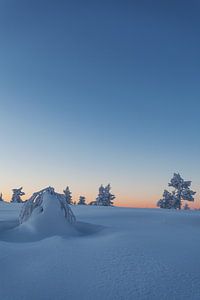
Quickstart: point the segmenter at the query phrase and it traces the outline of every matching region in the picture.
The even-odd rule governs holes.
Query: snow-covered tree
[[[106,187],[102,187],[104,186],[102,184],[99,189],[99,193],[96,199],[96,205],[105,206],[111,206],[113,205],[113,201],[115,198],[115,196],[114,195],[110,193],[111,187],[109,183]]]
[[[12,189],[13,194],[12,197],[11,202],[15,203],[19,203],[23,202],[21,198],[21,196],[25,195],[26,194],[22,191],[23,187],[16,189]]]
[[[164,197],[157,202],[157,206],[161,208],[165,208],[169,209],[173,208],[174,202],[174,195],[168,191],[166,190],[164,190],[163,196]]]
[[[168,184],[169,186],[174,188],[175,189],[174,192],[176,199],[175,204],[175,208],[181,209],[181,201],[183,200],[190,201],[194,201],[194,197],[193,196],[197,193],[190,189],[191,183],[191,181],[186,181],[181,177],[179,173],[174,173],[174,175],[169,184]]]
[[[79,199],[78,203],[76,204],[81,205],[86,205],[86,201],[85,203],[86,199],[84,196],[80,196]]]
[[[3,198],[3,196],[1,192],[0,195],[0,202],[3,201],[4,201]]]
[[[168,185],[169,186],[174,188],[175,189],[171,193],[166,190],[165,190],[163,194],[163,198],[158,201],[157,205],[161,208],[168,208],[181,209],[182,201],[183,200],[190,201],[194,201],[194,197],[193,196],[197,193],[190,189],[191,183],[191,181],[186,181],[181,177],[179,173],[174,173],[173,177]]]
[[[96,205],[103,205],[101,203],[103,202],[103,198],[105,198],[105,189],[102,184],[99,188],[99,192],[95,202],[96,202]]]
[[[69,188],[69,186],[67,186],[65,190],[63,190],[67,204],[73,204],[72,198],[72,194]]]
[[[56,209],[56,206],[60,212],[60,209],[63,213],[64,218],[70,223],[75,223],[76,219],[70,207],[67,203],[64,195],[62,194],[56,193],[52,187],[49,187],[34,193],[29,200],[27,200],[24,204],[20,213],[19,220],[20,223],[23,223],[27,221],[31,216],[35,216],[39,214],[44,212],[44,217],[49,223],[49,215],[51,218],[52,212],[54,215],[54,206]],[[58,224],[53,224],[54,227]]]

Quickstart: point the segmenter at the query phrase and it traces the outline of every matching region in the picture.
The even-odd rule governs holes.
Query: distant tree
[[[101,204],[105,201],[102,200],[105,198],[105,189],[102,184],[99,188],[99,192],[97,197],[96,200],[96,205],[103,205]]]
[[[12,197],[11,202],[16,203],[21,203],[23,202],[21,198],[21,196],[25,195],[26,194],[22,191],[23,187],[22,187],[18,189],[12,189],[13,194]]]
[[[97,202],[96,201],[92,201],[88,204],[91,205],[97,205]]]
[[[96,205],[103,206],[111,206],[113,205],[113,201],[115,198],[115,196],[114,195],[110,193],[111,187],[109,183],[106,187],[102,187],[104,186],[102,184],[99,189],[99,193],[96,199]]]
[[[188,204],[189,203],[185,203],[184,207],[182,208],[185,210],[190,210],[190,208]]]
[[[0,195],[0,202],[3,201],[4,201],[3,198],[3,196],[1,192]]]
[[[79,199],[79,200],[77,204],[80,205],[86,205],[86,198],[84,196],[80,196]]]
[[[67,204],[73,204],[72,198],[72,194],[68,186],[67,186],[65,190],[63,190]]]
[[[179,173],[174,173],[173,177],[168,185],[169,186],[174,188],[175,189],[171,193],[165,190],[163,194],[163,198],[158,201],[157,205],[161,208],[168,208],[181,209],[182,201],[183,200],[190,201],[194,201],[194,197],[193,196],[197,193],[190,189],[191,183],[191,181],[186,181],[181,177]]]

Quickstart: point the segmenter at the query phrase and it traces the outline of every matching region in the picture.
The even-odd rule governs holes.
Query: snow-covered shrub
[[[43,212],[48,205],[48,201],[50,203],[51,201],[56,202],[59,206],[63,213],[64,218],[70,223],[74,223],[76,220],[74,215],[71,209],[67,203],[64,195],[55,192],[53,187],[49,187],[44,189],[33,194],[31,198],[24,204],[20,213],[19,220],[20,223],[23,223],[29,219],[32,215],[37,214],[43,213]]]
[[[88,205],[94,206],[92,205],[96,206],[97,204],[97,202],[96,201],[92,201],[88,203],[90,204]]]

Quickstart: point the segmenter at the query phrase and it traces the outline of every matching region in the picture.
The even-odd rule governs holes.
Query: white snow
[[[85,300],[105,300],[176,299],[200,299],[200,262],[199,258],[200,244],[199,234],[200,230],[200,211],[178,211],[155,209],[139,209],[90,206],[71,206],[78,222],[70,228],[60,221],[56,223],[57,218],[48,221],[40,220],[37,226],[32,228],[34,233],[30,233],[31,224],[18,226],[18,217],[22,204],[12,204],[0,203],[0,300],[30,300],[35,299],[40,300],[74,300],[78,299]]]
[[[33,194],[33,195],[24,205],[20,213],[19,218],[20,226],[17,227],[9,233],[7,233],[6,238],[9,239],[11,235],[18,240],[20,236],[21,240],[36,240],[48,237],[49,236],[58,235],[63,236],[61,235],[68,236],[78,234],[76,228],[72,225],[76,220],[74,215],[64,196],[55,192],[53,188],[49,187],[42,190]]]

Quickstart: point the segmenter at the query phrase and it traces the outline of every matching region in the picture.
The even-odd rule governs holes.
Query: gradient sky
[[[183,1],[160,1],[139,0],[125,1],[27,0],[0,0],[0,126],[1,136],[0,159],[0,189],[8,201],[11,195],[11,189],[22,185],[28,197],[32,192],[51,184],[60,192],[67,184],[71,187],[75,201],[80,194],[86,195],[88,201],[95,199],[100,184],[111,183],[119,205],[152,207],[161,196],[174,172],[180,172],[184,178],[193,181],[193,189],[197,190],[196,207],[200,206],[199,188],[200,184],[200,120],[200,4],[199,0]]]

